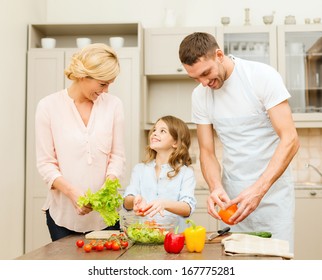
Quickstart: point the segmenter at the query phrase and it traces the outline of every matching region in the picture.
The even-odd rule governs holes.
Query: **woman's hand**
[[[83,194],[77,190],[78,191],[74,191],[69,197],[72,202],[73,205],[78,215],[85,215],[89,213],[93,210],[90,204],[85,206],[80,207],[77,202],[78,202],[79,197],[85,195]]]

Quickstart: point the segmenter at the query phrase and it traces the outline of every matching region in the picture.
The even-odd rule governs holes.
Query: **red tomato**
[[[85,246],[83,247],[85,251],[86,252],[90,252],[92,250],[92,246],[89,244],[85,244],[87,245],[83,245]]]
[[[117,251],[121,249],[119,242],[115,241],[113,241],[112,244],[112,250]]]
[[[98,243],[96,247],[96,250],[99,251],[103,251],[104,249],[104,244],[102,243]]]
[[[89,244],[92,246],[92,250],[96,250],[97,243],[96,240],[91,240]]]
[[[128,241],[124,240],[122,240],[121,239],[120,244],[122,248],[126,248],[128,245]]]
[[[82,248],[84,244],[84,241],[82,240],[77,240],[76,242],[76,246],[80,248]]]
[[[108,240],[108,241],[105,242],[104,245],[107,250],[111,250],[112,248],[112,246],[113,242]]]

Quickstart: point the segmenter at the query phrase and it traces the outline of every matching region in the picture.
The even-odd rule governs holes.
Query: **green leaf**
[[[92,208],[100,214],[104,220],[104,221],[107,226],[114,226],[119,219],[118,207],[119,208],[124,200],[118,191],[121,187],[118,179],[113,180],[107,179],[104,185],[101,189],[94,193],[89,189],[87,191],[84,196],[79,197],[78,201],[78,205],[82,207],[83,206],[90,204]]]

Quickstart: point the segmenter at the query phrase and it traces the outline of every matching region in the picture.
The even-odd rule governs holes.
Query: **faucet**
[[[322,174],[320,170],[314,166],[308,163],[306,163],[305,166],[307,168],[311,167],[313,169],[322,177]]]

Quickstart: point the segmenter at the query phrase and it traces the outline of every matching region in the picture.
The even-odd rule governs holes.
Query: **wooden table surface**
[[[186,250],[186,246],[179,254],[170,254],[165,251],[163,245],[142,245],[130,243],[128,247],[119,251],[105,250],[99,252],[95,251],[87,253],[81,248],[76,247],[76,242],[78,239],[82,239],[86,241],[84,235],[72,235],[48,244],[35,250],[16,258],[16,260],[271,260],[275,259],[279,260],[283,259],[279,257],[259,256],[228,256],[224,254],[223,247],[220,242],[210,243],[206,242],[204,249],[201,253],[191,253]]]

